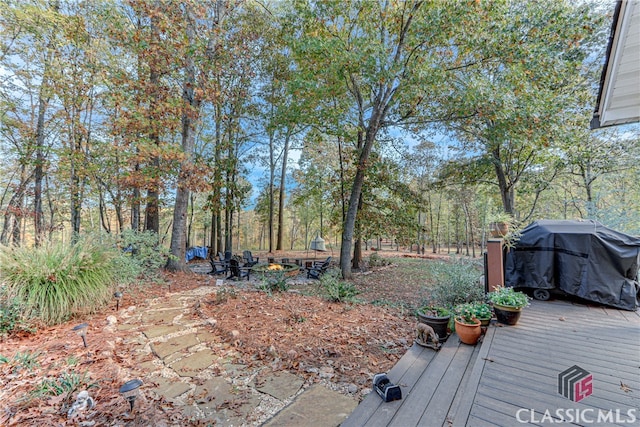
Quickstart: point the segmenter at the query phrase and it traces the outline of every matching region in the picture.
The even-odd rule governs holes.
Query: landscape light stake
[[[133,412],[135,401],[138,396],[139,392],[139,387],[144,383],[139,379],[134,379],[128,381],[122,385],[119,389],[119,393],[122,394],[129,403],[130,407],[130,411]]]
[[[82,338],[85,349],[87,346],[86,337],[88,325],[87,323],[82,323],[82,324],[75,326],[72,330],[76,332]]]
[[[116,311],[120,310],[119,309],[119,303],[122,297],[123,297],[123,293],[119,291],[115,291],[113,295],[116,300]]]

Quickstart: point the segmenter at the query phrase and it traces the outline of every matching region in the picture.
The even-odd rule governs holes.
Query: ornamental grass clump
[[[48,244],[37,248],[25,247],[0,247],[0,275],[6,287],[7,296],[22,308],[25,317],[39,320],[48,326],[66,321],[74,315],[93,312],[110,301],[112,286],[115,281],[116,271],[113,264],[114,250],[82,240],[72,245],[66,244]]]

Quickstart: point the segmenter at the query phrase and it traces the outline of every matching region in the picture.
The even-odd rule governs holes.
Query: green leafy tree
[[[469,66],[460,71],[450,83],[452,92],[449,105],[454,114],[464,117],[447,123],[447,127],[462,143],[461,151],[477,153],[479,162],[492,168],[505,212],[516,214],[516,186],[531,169],[546,162],[544,154],[574,133],[573,120],[567,120],[583,100],[583,93],[590,89],[583,70],[585,58],[590,53],[592,38],[602,19],[588,4],[524,2],[492,2],[480,4],[476,14],[466,18],[467,37],[457,54]]]
[[[351,277],[351,255],[357,216],[370,155],[380,130],[391,125],[416,125],[426,120],[426,116],[434,112],[426,105],[437,100],[451,58],[442,52],[452,48],[451,41],[463,18],[473,12],[474,4],[462,3],[453,8],[443,2],[373,2],[369,1],[308,3],[295,1],[290,26],[294,35],[291,41],[292,51],[301,76],[301,93],[320,97],[329,93],[338,93],[350,99],[349,108],[335,112],[349,117],[356,129],[355,145],[357,150],[356,167],[343,228],[340,262],[343,277]]]

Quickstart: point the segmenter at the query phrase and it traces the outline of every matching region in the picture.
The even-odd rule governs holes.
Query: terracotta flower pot
[[[481,334],[481,322],[476,319],[476,324],[466,324],[454,319],[455,323],[455,329],[458,336],[461,342],[470,345],[475,345],[477,342]]]
[[[497,238],[502,238],[508,234],[509,230],[509,224],[504,222],[494,222],[490,224],[490,232],[492,237]]]
[[[488,318],[481,318],[477,319],[480,320],[481,324],[481,326],[489,326],[491,319],[491,317],[486,317]]]

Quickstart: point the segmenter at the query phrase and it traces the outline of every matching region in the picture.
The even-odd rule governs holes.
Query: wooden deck
[[[370,393],[341,425],[343,427],[370,426],[436,426],[449,425],[455,414],[476,359],[481,345],[471,346],[461,344],[456,335],[451,335],[438,352],[415,344],[409,350],[387,374],[390,380],[401,387],[403,400],[385,403],[376,393]]]
[[[614,425],[640,425],[640,313],[559,301],[540,302],[534,301],[515,326],[490,325],[482,344],[475,347],[463,345],[453,334],[439,352],[414,345],[388,374],[391,381],[402,386],[403,400],[385,403],[374,393],[369,394],[341,426],[447,426],[510,426],[527,423],[531,425],[558,425],[560,415],[573,418],[575,422],[563,425],[609,426]],[[558,374],[576,364],[593,375],[593,394],[578,402],[573,402],[558,393]],[[597,416],[605,417],[598,423]]]

